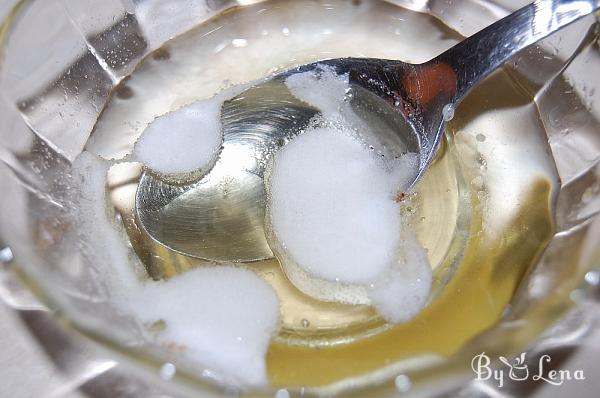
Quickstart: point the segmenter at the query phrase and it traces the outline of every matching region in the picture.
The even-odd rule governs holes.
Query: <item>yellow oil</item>
[[[301,293],[287,280],[275,258],[241,264],[254,270],[275,288],[281,301],[282,329],[269,348],[267,359],[269,379],[274,386],[324,386],[391,368],[398,371],[440,360],[456,352],[470,339],[499,321],[521,280],[553,235],[553,206],[559,182],[533,99],[519,88],[523,86],[509,70],[499,71],[476,88],[459,107],[434,161],[414,192],[407,194],[401,203],[401,211],[411,214],[412,223],[434,269],[434,284],[429,304],[414,320],[397,326],[385,324],[370,307],[319,302]],[[364,56],[418,62],[431,58],[461,38],[431,17],[384,2],[308,2],[272,1],[230,11],[169,42],[147,58],[116,91],[98,123],[94,143],[96,152],[116,158],[126,155],[150,118],[194,100],[208,97],[226,86],[250,81],[287,67],[326,58],[345,56]],[[112,201],[120,213],[133,247],[153,279],[168,278],[208,262],[178,253],[153,240],[138,224],[134,213],[135,193],[142,170],[140,164],[126,163],[112,167],[108,180]],[[235,39],[246,39],[246,46],[222,45]]]

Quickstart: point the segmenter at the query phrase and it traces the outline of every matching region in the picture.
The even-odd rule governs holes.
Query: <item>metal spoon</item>
[[[456,45],[428,62],[416,65],[397,61],[366,59],[355,59],[333,60],[329,62],[350,73],[350,82],[360,85],[375,93],[392,105],[399,104],[398,109],[413,128],[414,132],[419,138],[422,158],[419,172],[414,182],[418,181],[432,159],[439,144],[445,122],[453,117],[454,109],[471,89],[515,54],[573,22],[590,14],[600,7],[600,0],[537,0],[500,20]]]
[[[391,60],[347,58],[322,61],[285,71],[247,90],[223,105],[222,116],[224,143],[219,159],[211,171],[199,181],[186,185],[175,185],[161,180],[150,173],[143,173],[136,195],[136,212],[140,226],[151,238],[177,252],[194,257],[220,261],[251,261],[269,258],[273,255],[266,241],[263,228],[265,202],[263,184],[264,169],[272,153],[300,132],[318,111],[292,96],[283,82],[290,75],[320,68],[324,65],[334,66],[339,74],[349,73],[352,90],[352,105],[377,140],[391,157],[406,151],[418,152],[421,156],[419,171],[413,184],[417,182],[427,168],[438,147],[446,121],[452,118],[454,109],[470,89],[521,50],[599,8],[600,0],[538,0],[484,29],[431,60],[417,65]]]

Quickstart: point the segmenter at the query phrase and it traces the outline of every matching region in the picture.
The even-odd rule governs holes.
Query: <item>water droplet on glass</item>
[[[453,104],[445,104],[442,110],[443,116],[444,121],[449,121],[453,119],[455,111]]]
[[[237,38],[239,39],[233,39],[231,43],[233,47],[238,47],[236,48],[245,47],[249,44],[248,43],[246,39]]]
[[[402,375],[398,375],[395,379],[395,385],[397,390],[402,393],[407,392],[410,390],[412,385],[410,380],[408,376],[401,374]]]
[[[176,366],[171,363],[164,363],[159,370],[159,376],[164,380],[171,380],[174,376],[176,372]]]
[[[288,390],[286,389],[281,389],[277,391],[275,395],[275,398],[290,398],[290,394]]]
[[[13,259],[13,254],[10,248],[8,247],[6,247],[0,250],[0,262],[8,263],[12,261]]]
[[[588,271],[585,275],[584,280],[589,284],[593,286],[599,285],[600,281],[600,272],[596,271]]]

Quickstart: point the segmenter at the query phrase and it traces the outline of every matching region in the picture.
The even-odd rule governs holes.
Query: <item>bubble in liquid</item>
[[[578,303],[582,302],[585,298],[585,293],[580,289],[576,289],[570,292],[569,297],[573,302]]]

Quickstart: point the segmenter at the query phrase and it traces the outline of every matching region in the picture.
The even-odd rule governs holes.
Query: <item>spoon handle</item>
[[[429,62],[435,64],[446,63],[455,71],[457,83],[456,92],[453,102],[459,102],[469,89],[496,69],[514,54],[578,19],[588,15],[600,7],[600,0],[537,0],[509,15],[466,39]]]

